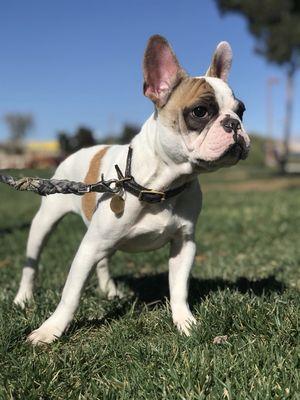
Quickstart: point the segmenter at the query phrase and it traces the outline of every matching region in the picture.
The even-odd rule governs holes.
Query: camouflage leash
[[[66,180],[54,179],[46,179],[30,177],[26,177],[15,180],[12,176],[0,174],[0,183],[4,183],[20,191],[30,191],[38,194],[44,196],[58,193],[63,194],[68,194],[83,195],[90,192],[117,194],[127,191],[142,201],[149,203],[159,203],[177,195],[183,191],[190,183],[187,182],[178,187],[163,191],[159,191],[144,187],[137,183],[131,173],[132,148],[129,146],[128,150],[125,173],[124,176],[118,165],[115,165],[118,179],[105,180],[103,174],[101,176],[101,180],[94,184],[86,184],[82,182],[78,182]],[[117,196],[120,203],[121,196]]]
[[[0,174],[0,182],[8,185],[19,191],[30,191],[38,194],[44,196],[58,193],[63,194],[67,194],[84,195],[85,193],[94,192],[104,193],[106,192],[114,194],[119,192],[120,188],[118,184],[119,180],[115,179],[105,180],[103,175],[101,176],[101,180],[94,184],[84,184],[86,183],[72,181],[55,179],[46,179],[31,177],[25,177],[18,179],[16,179],[9,175],[4,175]],[[114,188],[110,186],[114,184]]]

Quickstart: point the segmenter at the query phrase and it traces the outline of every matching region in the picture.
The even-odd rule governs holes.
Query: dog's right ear
[[[209,68],[206,73],[206,76],[211,77],[216,77],[221,79],[226,82],[227,81],[232,62],[232,51],[231,47],[229,43],[225,41],[219,43],[214,53],[211,64]]]
[[[185,74],[184,70],[181,67],[171,47],[166,39],[159,35],[153,35],[149,40],[145,51],[143,64],[144,82],[144,95],[150,98],[154,102],[157,107],[161,107],[165,105],[173,88],[175,87]]]

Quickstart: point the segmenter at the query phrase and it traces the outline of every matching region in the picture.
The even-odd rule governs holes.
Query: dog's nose
[[[238,130],[241,129],[240,121],[234,118],[227,116],[221,122],[221,124],[226,132],[231,134],[232,130],[236,134]]]

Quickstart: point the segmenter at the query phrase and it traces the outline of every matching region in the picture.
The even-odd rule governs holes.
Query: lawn
[[[300,399],[300,241],[300,179],[271,177],[269,173],[238,167],[203,177],[204,205],[197,229],[198,250],[190,284],[190,304],[198,322],[189,339],[179,335],[172,323],[168,305],[167,272],[167,248],[158,251],[133,255],[118,252],[112,261],[112,273],[127,295],[125,299],[108,301],[99,293],[95,276],[91,277],[83,296],[80,308],[68,332],[57,342],[51,345],[34,348],[25,342],[26,335],[44,321],[57,305],[70,263],[85,229],[79,218],[73,215],[67,216],[57,228],[43,254],[35,301],[24,311],[12,306],[20,275],[30,221],[38,206],[39,198],[33,194],[14,192],[3,185],[0,189],[0,399],[152,399]],[[214,337],[227,334],[227,340],[220,344],[213,344]]]

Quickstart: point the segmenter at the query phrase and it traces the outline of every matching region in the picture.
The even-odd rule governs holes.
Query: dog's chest
[[[173,209],[166,209],[156,213],[155,212],[151,213],[147,212],[141,214],[135,224],[130,227],[120,242],[118,247],[121,250],[129,252],[134,252],[152,250],[157,249],[165,245],[172,237],[179,228],[180,224],[179,220]]]

